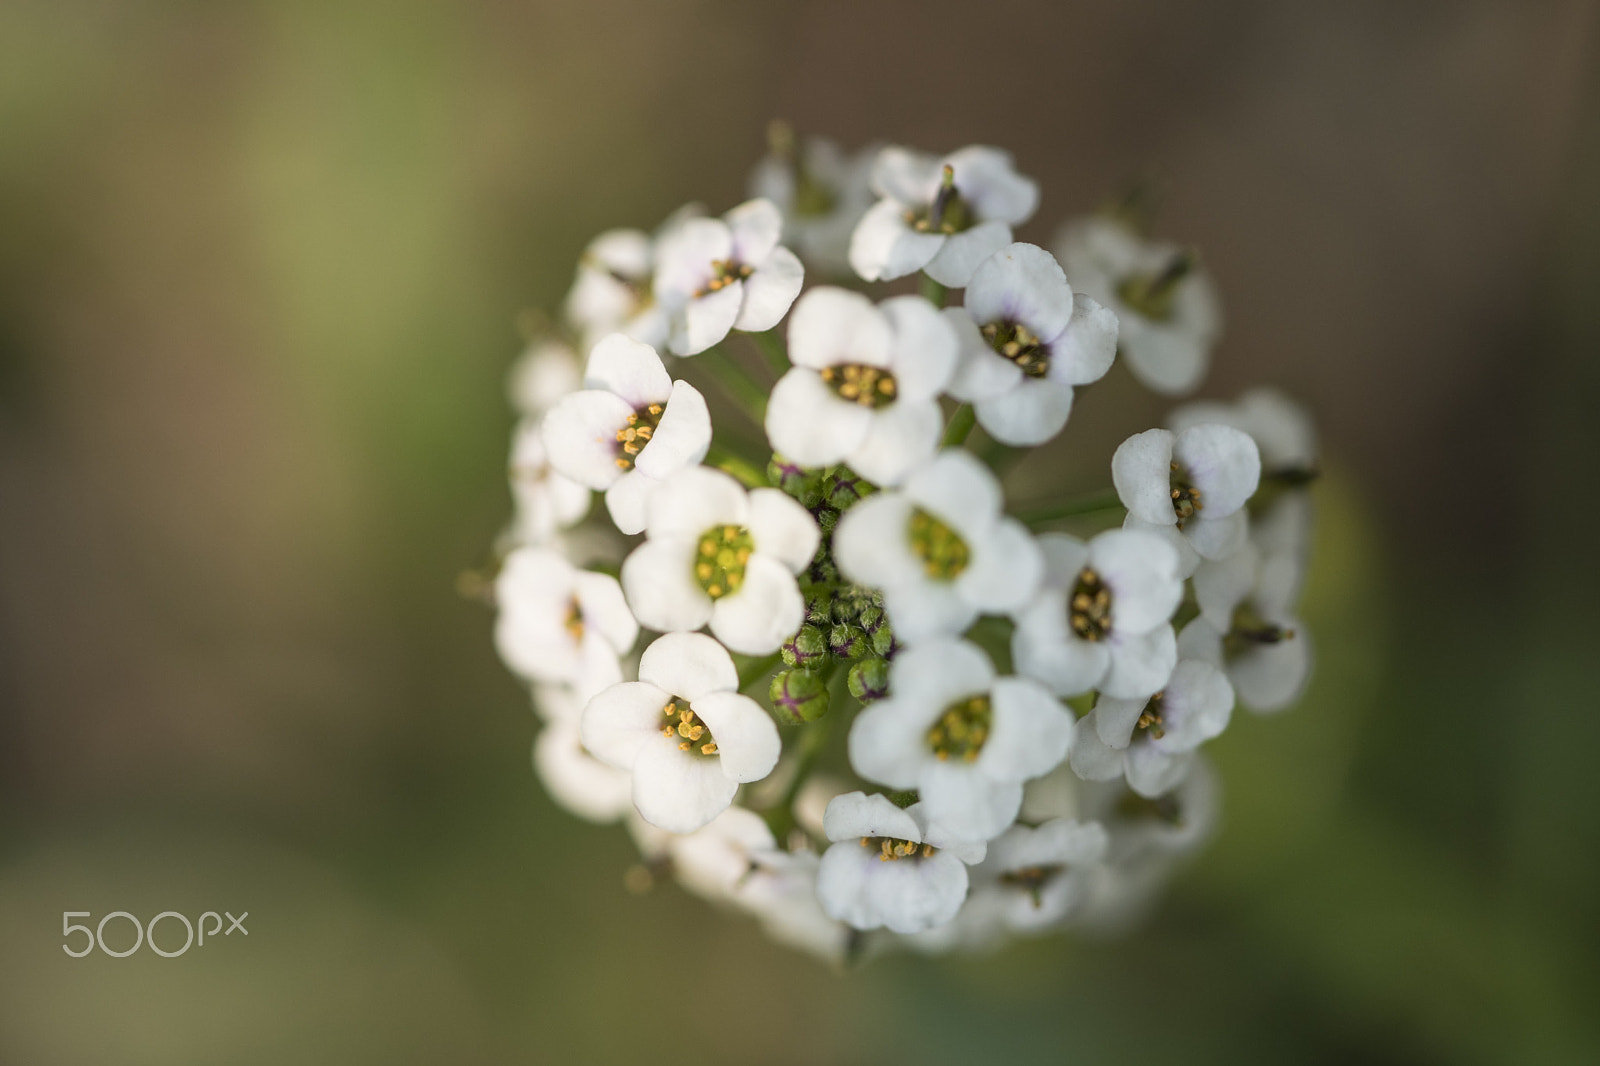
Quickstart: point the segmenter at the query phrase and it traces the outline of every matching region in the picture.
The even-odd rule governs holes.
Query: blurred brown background
[[[1600,1061],[1600,823],[1595,462],[1600,375],[1600,13],[1592,3],[689,3],[140,3],[10,0],[0,6],[0,1063],[795,1062],[1571,1063]],[[1237,723],[1213,748],[1228,788],[1226,834],[1185,873],[1150,926],[1118,943],[1047,940],[983,959],[891,960],[841,978],[672,890],[627,896],[625,834],[581,825],[545,799],[526,764],[532,717],[490,647],[488,614],[452,591],[507,515],[505,374],[520,308],[556,305],[587,237],[614,224],[652,225],[681,202],[737,203],[772,116],[852,145],[887,138],[941,151],[974,141],[1008,146],[1045,192],[1031,240],[1143,174],[1160,182],[1163,232],[1201,247],[1223,290],[1229,321],[1207,396],[1271,381],[1305,398],[1319,416],[1328,468],[1308,615],[1321,655],[1312,695],[1288,716]],[[249,931],[177,958],[65,958],[55,922],[61,910],[199,911],[250,910]],[[1058,477],[1095,484],[1116,440],[1160,420],[1164,407],[1116,373],[1073,418]]]

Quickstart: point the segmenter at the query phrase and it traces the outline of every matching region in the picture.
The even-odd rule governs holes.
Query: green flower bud
[[[828,505],[842,511],[846,510],[861,499],[875,491],[875,486],[844,466],[836,467],[824,484],[826,501]]]
[[[774,453],[768,465],[767,472],[769,481],[809,509],[814,509],[823,502],[825,495],[825,471],[820,469],[804,469]]]
[[[853,697],[864,703],[883,698],[888,695],[889,679],[889,664],[883,658],[866,658],[852,665],[847,676],[848,690]]]
[[[833,655],[842,660],[855,660],[863,658],[868,652],[869,640],[865,632],[856,626],[844,623],[833,625],[828,634],[828,646]]]
[[[796,724],[818,720],[828,712],[830,702],[826,682],[819,672],[797,668],[780,671],[773,679],[769,688],[769,697],[774,716],[782,724]]]
[[[860,623],[868,638],[869,646],[872,654],[879,657],[885,657],[894,646],[893,631],[881,606],[869,605],[859,615]]]
[[[829,650],[828,643],[821,629],[814,625],[803,625],[796,634],[781,646],[780,653],[783,662],[790,667],[802,667],[816,664],[827,655]]]

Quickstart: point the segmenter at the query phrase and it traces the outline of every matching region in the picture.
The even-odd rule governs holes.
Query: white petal
[[[825,466],[840,462],[860,446],[870,428],[873,411],[861,405],[840,399],[813,370],[794,366],[775,385],[769,399],[765,420],[765,429],[773,449],[794,463],[810,468]]]
[[[969,146],[947,156],[943,161],[954,168],[956,189],[983,219],[997,219],[1015,225],[1027,221],[1037,208],[1039,195],[1037,183],[1015,172],[1009,152],[985,146]]]
[[[507,666],[520,676],[533,680],[556,682],[575,680],[578,666],[578,650],[572,638],[560,623],[560,617],[547,612],[522,610],[503,610],[496,620],[494,634],[497,650]]]
[[[889,318],[861,294],[833,286],[818,286],[809,291],[795,304],[788,328],[789,356],[794,366],[817,370],[840,363],[855,363],[883,367],[890,365],[892,335]]]
[[[863,836],[874,837],[887,837],[917,842],[922,840],[920,828],[911,816],[882,795],[856,791],[835,796],[829,801],[823,817],[824,834],[831,841],[849,841],[853,843]]]
[[[1272,712],[1284,709],[1298,699],[1308,681],[1312,662],[1312,651],[1308,635],[1303,626],[1292,620],[1286,620],[1295,635],[1278,643],[1251,648],[1229,660],[1226,667],[1226,672],[1236,691],[1240,702],[1257,712]]]
[[[619,582],[609,575],[590,571],[580,571],[575,577],[575,591],[585,626],[595,629],[609,642],[618,654],[625,654],[637,639],[638,624],[627,607]]]
[[[855,472],[879,486],[895,486],[933,457],[938,448],[943,427],[943,415],[937,403],[930,399],[920,400],[903,398],[873,413],[864,439],[844,457]]]
[[[996,441],[1013,446],[1030,446],[1040,444],[1055,437],[1066,424],[1071,410],[1074,390],[1069,386],[1049,379],[1022,378],[1008,393],[976,401],[975,412],[979,423]]]
[[[664,632],[695,630],[709,622],[713,608],[712,600],[695,580],[692,568],[698,541],[685,537],[652,538],[636,548],[623,562],[620,579],[629,607],[642,626]]]
[[[974,544],[969,564],[956,581],[962,596],[986,613],[1010,613],[1021,609],[1033,599],[1043,575],[1043,556],[1034,538],[1020,521],[1007,517],[997,523],[985,539]]]
[[[736,206],[723,216],[732,236],[732,255],[739,262],[753,265],[764,262],[777,245],[782,229],[783,220],[780,211],[770,200],[757,198]]]
[[[681,751],[673,742],[662,740],[644,747],[634,765],[633,782],[633,803],[644,821],[669,832],[683,834],[695,832],[729,807],[739,785],[721,771],[719,760],[690,751]]]
[[[605,499],[608,512],[619,532],[630,536],[643,532],[646,527],[648,497],[661,482],[636,469],[626,472],[606,490]]]
[[[1176,644],[1178,655],[1182,660],[1197,659],[1221,669],[1224,663],[1222,647],[1223,629],[1211,624],[1204,616],[1190,621],[1178,636]]]
[[[571,684],[577,696],[586,700],[606,689],[624,680],[619,655],[615,647],[594,629],[586,629],[578,644],[576,675]]]
[[[1095,719],[1095,727],[1100,740],[1111,748],[1125,749],[1132,740],[1133,731],[1149,702],[1147,698],[1123,699],[1102,694],[1096,702],[1091,714]]]
[[[942,711],[942,706],[926,707],[914,705],[893,695],[873,703],[859,713],[851,725],[848,744],[851,767],[862,778],[896,789],[917,788],[919,770],[932,756],[925,738],[926,721],[937,717]]]
[[[793,574],[779,561],[757,551],[747,562],[744,581],[736,592],[715,600],[710,621],[711,632],[731,650],[748,655],[765,655],[776,651],[784,641],[798,630],[804,619],[805,607]]]
[[[743,281],[734,281],[719,290],[692,297],[674,317],[670,346],[677,355],[687,356],[698,354],[723,340],[739,318],[744,299]]]
[[[850,265],[857,274],[867,281],[890,280],[913,273],[923,268],[938,254],[946,239],[943,234],[915,232],[905,221],[903,205],[887,198],[876,204],[865,213],[852,233],[849,251]]]
[[[664,482],[661,490],[650,497],[647,514],[650,537],[671,536],[698,538],[714,527],[725,525],[746,526],[749,514],[746,490],[729,474],[707,467],[687,467],[674,474]]]
[[[1041,684],[1023,677],[1004,677],[995,681],[991,696],[993,717],[992,729],[975,765],[986,774],[998,780],[1019,781],[1049,773],[1065,758],[1073,738],[1074,719]]]
[[[968,402],[1002,395],[1016,386],[1023,376],[1017,365],[996,353],[983,337],[971,316],[964,308],[946,308],[943,314],[957,336],[960,347],[959,362],[947,390],[955,398]]]
[[[893,326],[892,365],[896,379],[898,401],[931,399],[944,390],[955,370],[958,357],[958,342],[952,327],[938,309],[920,296],[903,296],[886,300],[881,306],[882,312]]]
[[[1132,312],[1125,312],[1121,320],[1119,346],[1128,368],[1140,382],[1157,393],[1170,396],[1183,395],[1193,391],[1204,377],[1209,365],[1210,340],[1187,332],[1151,324],[1140,319]]]
[[[1120,444],[1113,456],[1112,465],[1113,482],[1120,499],[1129,512],[1142,521],[1153,524],[1175,525],[1177,520],[1171,499],[1172,453],[1175,436],[1169,431],[1157,428],[1133,435]]]
[[[694,711],[706,724],[715,739],[723,773],[737,782],[758,781],[772,772],[781,751],[781,743],[777,729],[770,716],[751,698],[732,692],[714,692],[691,701]]]
[[[906,206],[924,205],[931,203],[939,188],[942,178],[942,161],[929,154],[900,146],[889,146],[879,152],[873,162],[870,178],[872,188],[881,196],[889,197]]]
[[[986,530],[1001,508],[1000,483],[983,463],[969,452],[959,449],[945,449],[930,463],[912,475],[905,484],[905,494],[915,503],[963,532],[973,529]]]
[[[1142,533],[1158,537],[1168,544],[1176,554],[1178,561],[1177,576],[1184,581],[1193,574],[1203,560],[1192,544],[1190,538],[1174,524],[1159,524],[1144,522],[1130,512],[1124,519],[1123,530]],[[1186,526],[1195,525],[1192,520]]]
[[[1185,523],[1183,533],[1188,542],[1202,559],[1213,560],[1225,559],[1239,551],[1246,543],[1248,532],[1247,512],[1240,510],[1221,518],[1197,517]]]
[[[621,682],[594,696],[585,707],[580,723],[582,743],[596,758],[624,770],[632,769],[640,751],[650,740],[659,738],[665,719],[663,710],[670,697],[657,686],[642,682]]]
[[[1089,544],[1089,565],[1096,570],[1112,593],[1111,616],[1114,630],[1121,635],[1144,632],[1169,620],[1181,602],[1183,590],[1178,574],[1178,555],[1171,545],[1155,534],[1140,530],[1114,529],[1097,535]]]
[[[605,337],[591,351],[585,368],[584,385],[585,389],[605,389],[623,398],[635,411],[654,403],[664,403],[671,392],[672,382],[660,357],[653,348],[618,333]]]
[[[958,634],[966,630],[976,619],[979,612],[978,607],[960,593],[954,583],[920,578],[911,582],[884,587],[885,604],[897,639],[906,643],[923,641],[933,637]]]
[[[907,935],[943,925],[954,918],[966,896],[968,881],[966,867],[954,855],[944,852],[931,857],[879,864],[889,869],[881,869],[868,885],[868,892],[882,925],[894,932]]]
[[[1018,673],[1037,679],[1058,695],[1070,696],[1095,688],[1105,675],[1110,661],[1110,652],[1105,643],[1082,641],[1067,627],[1065,594],[1059,590],[1043,595],[1020,616],[1012,641],[1013,660]]]
[[[1022,324],[1046,342],[1053,341],[1065,331],[1073,315],[1073,292],[1061,267],[1049,253],[1032,244],[1013,243],[978,264],[963,296],[963,304],[978,324],[1001,323]]]
[[[558,721],[550,724],[538,734],[533,748],[533,764],[546,789],[561,806],[586,820],[603,824],[617,821],[631,806],[631,779],[629,774],[596,759],[582,748],[577,726],[573,723]]]
[[[1107,745],[1098,732],[1095,720],[1097,711],[1092,711],[1077,723],[1069,757],[1070,766],[1073,772],[1086,781],[1107,781],[1116,779],[1123,773],[1124,751]]]
[[[743,282],[743,302],[732,327],[745,331],[762,332],[774,328],[788,312],[803,287],[804,268],[798,257],[790,250],[779,246]]]
[[[674,381],[659,423],[650,439],[635,459],[635,469],[660,481],[681,468],[699,463],[708,451],[712,435],[712,425],[703,395],[685,380]]]
[[[1099,380],[1110,368],[1115,358],[1118,334],[1118,321],[1114,313],[1086,295],[1077,292],[1074,296],[1072,318],[1066,330],[1051,343],[1049,379],[1071,385],[1083,385]]]
[[[928,816],[959,837],[971,840],[988,840],[998,835],[1015,820],[1020,807],[1023,791],[1020,780],[998,781],[984,773],[978,766],[957,760],[945,761],[933,760],[923,765],[918,783],[921,805],[926,809]]]
[[[1202,563],[1193,573],[1193,586],[1196,602],[1202,616],[1220,630],[1229,629],[1235,609],[1251,591],[1256,579],[1259,554],[1254,545],[1246,543],[1236,552],[1219,561]]]
[[[616,435],[635,411],[627,401],[609,391],[585,390],[566,397],[545,416],[542,435],[551,466],[560,473],[589,488],[600,490],[608,488],[622,473],[616,464],[617,450]]]
[[[687,218],[667,227],[657,244],[654,289],[657,297],[672,306],[681,306],[682,302],[701,289],[711,276],[713,262],[730,258],[733,250],[732,234],[728,226],[719,219]]]
[[[1083,541],[1064,533],[1042,533],[1035,538],[1044,559],[1046,570],[1046,581],[1051,587],[1069,589],[1075,584],[1082,570],[1089,560],[1089,546]]]
[[[777,489],[754,489],[749,494],[748,526],[758,553],[775,559],[797,574],[812,562],[820,539],[820,531],[812,514],[791,497]]]
[[[1161,689],[1167,682],[1177,661],[1175,638],[1171,625],[1162,625],[1146,633],[1134,636],[1113,635],[1107,643],[1110,656],[1109,668],[1099,688],[1104,694],[1121,698],[1148,697]]]
[[[1189,771],[1193,757],[1192,753],[1168,754],[1160,751],[1150,744],[1138,744],[1129,749],[1125,759],[1126,774],[1129,786],[1140,795],[1151,798],[1159,797],[1182,783]]]
[[[1259,482],[1261,467],[1259,451],[1253,439],[1247,434],[1231,426],[1216,424],[1205,424],[1188,428],[1178,435],[1172,447],[1173,458],[1184,468],[1195,487],[1201,491],[1203,504],[1202,517],[1209,519],[1221,518],[1238,511],[1255,492]]]
[[[646,648],[640,660],[639,675],[641,679],[674,696],[683,697],[693,703],[708,693],[736,691],[738,684],[737,671],[727,651],[712,638],[700,633],[670,633],[659,638]]]
[[[937,253],[922,269],[934,280],[949,287],[962,287],[967,285],[978,265],[1012,242],[1012,230],[1007,223],[996,221],[981,223],[966,230],[947,237]]]
[[[913,504],[903,493],[883,492],[861,500],[844,513],[834,531],[832,545],[834,558],[842,573],[852,582],[877,587],[898,587],[924,581],[923,568],[910,549],[908,528]]]
[[[1160,739],[1152,738],[1150,744],[1164,753],[1173,754],[1191,749],[1221,734],[1229,722],[1234,701],[1233,688],[1224,674],[1210,663],[1193,659],[1180,659],[1164,689],[1163,705],[1164,734]]]

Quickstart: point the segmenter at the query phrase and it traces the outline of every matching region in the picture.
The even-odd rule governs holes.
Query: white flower
[[[1068,420],[1075,386],[1097,381],[1108,371],[1115,356],[1118,325],[1114,315],[1087,296],[1074,293],[1061,269],[1049,253],[1033,245],[1016,242],[978,265],[964,294],[964,307],[945,311],[961,340],[961,364],[948,391],[959,399],[973,403],[978,422],[995,440],[1014,446],[1039,444],[1057,435]]]
[[[1312,648],[1304,625],[1295,615],[1293,606],[1303,570],[1299,556],[1265,552],[1250,542],[1225,562],[1203,564],[1194,574],[1194,588],[1201,615],[1188,624],[1178,638],[1178,647],[1184,655],[1201,659],[1225,671],[1242,704],[1260,713],[1281,710],[1295,702],[1304,690],[1312,664]]]
[[[599,759],[632,773],[633,804],[645,822],[672,833],[690,833],[704,826],[730,805],[740,783],[758,780],[770,773],[782,748],[775,724],[757,703],[738,693],[738,673],[727,651],[709,637],[691,632],[663,635],[644,650],[639,667],[639,682],[619,682],[590,699],[581,721],[582,744]]]
[[[1202,559],[1221,560],[1237,552],[1245,541],[1248,526],[1244,506],[1257,489],[1262,468],[1256,443],[1244,432],[1218,423],[1191,426],[1176,434],[1164,429],[1152,429],[1129,437],[1118,448],[1112,459],[1113,484],[1128,513],[1124,528],[1150,531],[1168,540],[1179,554],[1181,576],[1190,576]]]
[[[1196,747],[1221,734],[1228,724],[1234,701],[1233,689],[1222,672],[1208,662],[1182,658],[1161,691],[1146,699],[1120,699],[1102,696],[1091,711],[1078,721],[1070,760],[1073,770],[1087,780],[1111,780],[1124,775],[1131,789],[1143,796],[1156,797],[1172,789],[1187,775]]]
[[[1115,313],[1120,323],[1120,348],[1129,369],[1140,382],[1155,391],[1171,396],[1191,392],[1205,376],[1220,327],[1221,312],[1209,275],[1190,253],[1170,244],[1144,241],[1118,221],[1102,217],[1091,217],[1069,224],[1058,239],[1056,253],[1074,289],[1088,294]]]
[[[881,485],[895,485],[935,454],[944,422],[937,398],[956,368],[957,344],[954,332],[931,303],[917,296],[896,297],[876,306],[859,294],[833,287],[812,288],[796,305],[788,328],[789,354],[794,365],[774,387],[767,409],[766,430],[774,450],[803,467],[821,467],[843,462],[868,480]]]
[[[588,488],[555,471],[550,465],[543,439],[541,421],[526,416],[518,425],[514,434],[510,465],[510,484],[515,510],[512,536],[517,543],[540,544],[550,541],[556,534],[580,521],[589,510],[591,495]]]
[[[986,846],[954,840],[929,819],[921,803],[901,810],[884,796],[853,792],[832,799],[825,815],[826,835],[833,844],[822,857],[817,880],[817,894],[825,913],[862,931],[884,927],[902,935],[919,932],[949,922],[960,908],[968,887],[967,864],[982,861]]]
[[[810,137],[796,145],[790,132],[785,140],[774,139],[773,150],[760,161],[750,177],[749,196],[772,201],[783,216],[783,242],[797,252],[808,269],[831,275],[844,275],[849,269],[847,254],[853,229],[875,198],[870,185],[871,168],[880,148],[872,145],[850,154],[842,151],[834,141]]]
[[[652,237],[640,230],[617,229],[600,234],[586,247],[579,261],[574,282],[565,302],[566,319],[580,332],[583,350],[588,351],[603,337],[618,332],[657,349],[667,340],[667,317],[651,292],[654,261]]]
[[[709,623],[712,633],[729,648],[742,654],[761,655],[774,651],[801,626],[805,607],[794,575],[811,562],[821,533],[810,513],[780,490],[765,488],[748,491],[727,474],[707,467],[690,467],[673,476],[652,495],[648,504],[647,539],[622,563],[621,580],[629,603],[642,625],[665,632],[694,630]]]
[[[1104,695],[1130,699],[1150,696],[1165,684],[1176,662],[1175,638],[1169,621],[1183,596],[1176,551],[1159,537],[1138,531],[1110,530],[1086,543],[1064,534],[1044,534],[1037,539],[1045,558],[1046,575],[1039,595],[1019,617],[1011,646],[1017,672],[1040,680],[1062,697],[1097,689]]]
[[[1203,756],[1197,755],[1182,783],[1158,797],[1144,797],[1128,788],[1124,781],[1085,783],[1083,801],[1085,816],[1104,825],[1110,837],[1107,860],[1113,867],[1127,868],[1149,858],[1169,858],[1196,850],[1208,837],[1217,824],[1220,802],[1219,790],[1213,769]]]
[[[582,384],[582,361],[569,345],[550,337],[531,342],[508,373],[507,390],[514,408],[525,416],[536,420],[567,395],[579,389]]]
[[[673,381],[653,348],[615,333],[596,345],[587,364],[584,390],[566,397],[546,416],[542,437],[553,467],[582,486],[605,491],[608,509],[618,530],[633,535],[644,529],[646,499],[654,485],[680,469],[699,463],[708,451],[713,430],[703,396],[684,380]]]
[[[948,448],[911,475],[900,489],[875,493],[846,510],[833,534],[832,547],[840,571],[854,583],[881,588],[897,639],[910,643],[935,635],[961,633],[981,613],[1011,613],[1024,607],[1035,593],[1042,571],[1042,558],[1034,538],[1020,522],[1001,514],[1001,487],[992,473],[968,451]]]
[[[851,765],[863,778],[902,790],[916,789],[929,818],[962,839],[985,840],[995,837],[1017,818],[1025,780],[1048,773],[1066,757],[1073,734],[1073,718],[1041,684],[1024,677],[997,677],[987,655],[971,642],[943,638],[920,643],[898,653],[890,668],[890,695],[859,712],[848,738]]]
[[[978,263],[1011,243],[1013,226],[1028,220],[1038,205],[1037,183],[1016,173],[1009,153],[990,147],[970,146],[942,158],[901,147],[884,148],[873,166],[872,185],[882,199],[865,213],[852,236],[848,258],[855,272],[868,281],[890,280],[922,270],[941,285],[965,287]]]
[[[620,819],[632,809],[630,774],[595,759],[582,745],[579,726],[583,703],[569,687],[540,685],[536,693],[536,703],[547,722],[533,741],[533,765],[547,791],[558,804],[577,816],[599,824],[610,824]]]
[[[974,911],[974,919],[987,918],[1006,931],[1023,935],[1039,933],[1061,925],[1086,898],[1091,877],[1107,852],[1108,835],[1101,825],[1057,818],[1035,827],[1016,825],[991,842],[985,861],[970,872],[971,889],[965,909]]]
[[[670,319],[670,350],[679,355],[694,355],[721,341],[731,329],[759,332],[771,329],[782,319],[802,288],[804,268],[794,253],[778,244],[783,221],[777,208],[768,200],[756,199],[737,206],[720,219],[686,218],[665,231],[658,242],[654,291]]]
[[[710,901],[740,903],[753,887],[753,880],[758,871],[754,856],[771,851],[776,845],[770,829],[760,816],[744,807],[730,806],[701,828],[690,834],[668,838],[666,846],[676,876],[685,889]]]
[[[775,940],[833,963],[842,962],[851,951],[858,936],[848,925],[832,917],[824,910],[818,895],[819,855],[809,850],[789,852],[774,849],[751,854],[755,869],[741,894],[739,903],[757,916],[766,932]]]
[[[510,552],[495,582],[495,599],[499,609],[494,638],[504,661],[517,673],[534,681],[571,684],[583,698],[621,679],[619,657],[631,649],[639,628],[626,604],[617,580],[606,574],[577,570],[562,554],[550,548],[526,546]]]

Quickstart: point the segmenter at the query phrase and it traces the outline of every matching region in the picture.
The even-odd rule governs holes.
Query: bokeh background
[[[8,0],[0,6],[0,1064],[424,1063],[1600,1063],[1600,839],[1596,404],[1600,399],[1600,14],[1593,3],[880,3],[143,2]],[[530,773],[527,698],[493,656],[488,612],[453,591],[507,517],[505,379],[521,309],[557,305],[584,241],[614,224],[651,226],[681,202],[737,203],[771,116],[854,145],[881,137],[941,150],[976,141],[1008,146],[1045,190],[1033,240],[1143,174],[1162,189],[1161,231],[1201,247],[1225,294],[1229,325],[1206,395],[1226,397],[1263,380],[1293,390],[1317,412],[1326,454],[1317,560],[1306,609],[1320,669],[1305,703],[1274,720],[1241,715],[1213,750],[1226,784],[1226,827],[1141,930],[1117,941],[1048,940],[979,959],[889,959],[842,977],[670,888],[629,896],[625,833],[587,827],[551,805]],[[63,956],[59,912],[249,910],[248,931],[174,959]],[[1117,439],[1159,421],[1164,408],[1118,370],[1079,408],[1058,456],[1019,475],[1093,485]]]

